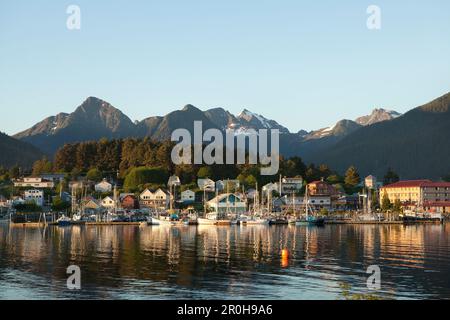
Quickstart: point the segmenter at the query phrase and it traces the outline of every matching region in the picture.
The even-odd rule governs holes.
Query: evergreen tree
[[[384,177],[383,182],[384,185],[387,185],[395,183],[399,181],[399,177],[390,167]]]
[[[381,207],[382,211],[386,212],[392,208],[392,205],[390,200],[386,192],[385,192],[382,199]]]
[[[350,166],[346,172],[345,177],[345,181],[344,179],[345,185],[349,188],[355,188],[360,182],[360,178],[359,174],[357,170],[354,166]]]
[[[94,182],[99,182],[103,179],[103,175],[101,171],[100,170],[96,168],[93,168],[89,170],[87,174],[87,179]]]

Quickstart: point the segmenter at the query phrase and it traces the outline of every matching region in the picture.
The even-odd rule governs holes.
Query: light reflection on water
[[[0,299],[266,299],[343,299],[341,284],[349,285],[353,293],[374,294],[381,298],[410,299],[450,299],[450,252],[449,225],[431,225],[405,226],[399,225],[350,225],[328,226],[322,228],[285,226],[273,227],[258,226],[212,227],[208,226],[182,227],[88,226],[34,228],[10,227],[6,224],[0,224]],[[382,269],[382,292],[367,291],[365,269],[374,263]],[[74,293],[66,288],[66,268],[72,264],[80,266],[82,273],[82,290]],[[281,259],[282,249],[289,249],[290,259]]]

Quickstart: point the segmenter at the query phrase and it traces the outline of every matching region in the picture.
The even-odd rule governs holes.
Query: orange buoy
[[[287,249],[283,249],[281,255],[283,259],[288,259],[289,257],[289,251]]]

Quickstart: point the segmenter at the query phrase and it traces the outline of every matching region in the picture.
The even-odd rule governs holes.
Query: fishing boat
[[[215,212],[210,212],[212,213],[207,213],[204,218],[200,218],[200,216],[197,220],[198,225],[230,225],[232,224],[232,220],[228,219],[220,219],[218,214]]]
[[[70,218],[64,215],[61,216],[61,217],[56,220],[56,221],[59,227],[60,226],[67,226],[71,225],[72,221]]]

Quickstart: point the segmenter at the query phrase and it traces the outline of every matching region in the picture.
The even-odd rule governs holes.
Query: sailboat
[[[296,226],[309,225],[314,225],[319,226],[324,225],[325,221],[324,218],[316,216],[313,211],[309,203],[309,194],[308,186],[306,186],[305,193],[304,201],[305,211],[305,218],[303,219],[299,219],[295,221]]]
[[[240,219],[241,223],[247,225],[269,225],[270,221],[269,219],[264,218],[259,200],[259,197],[258,184],[256,184],[256,190],[255,194],[254,199],[253,211],[250,216],[241,216]]]

